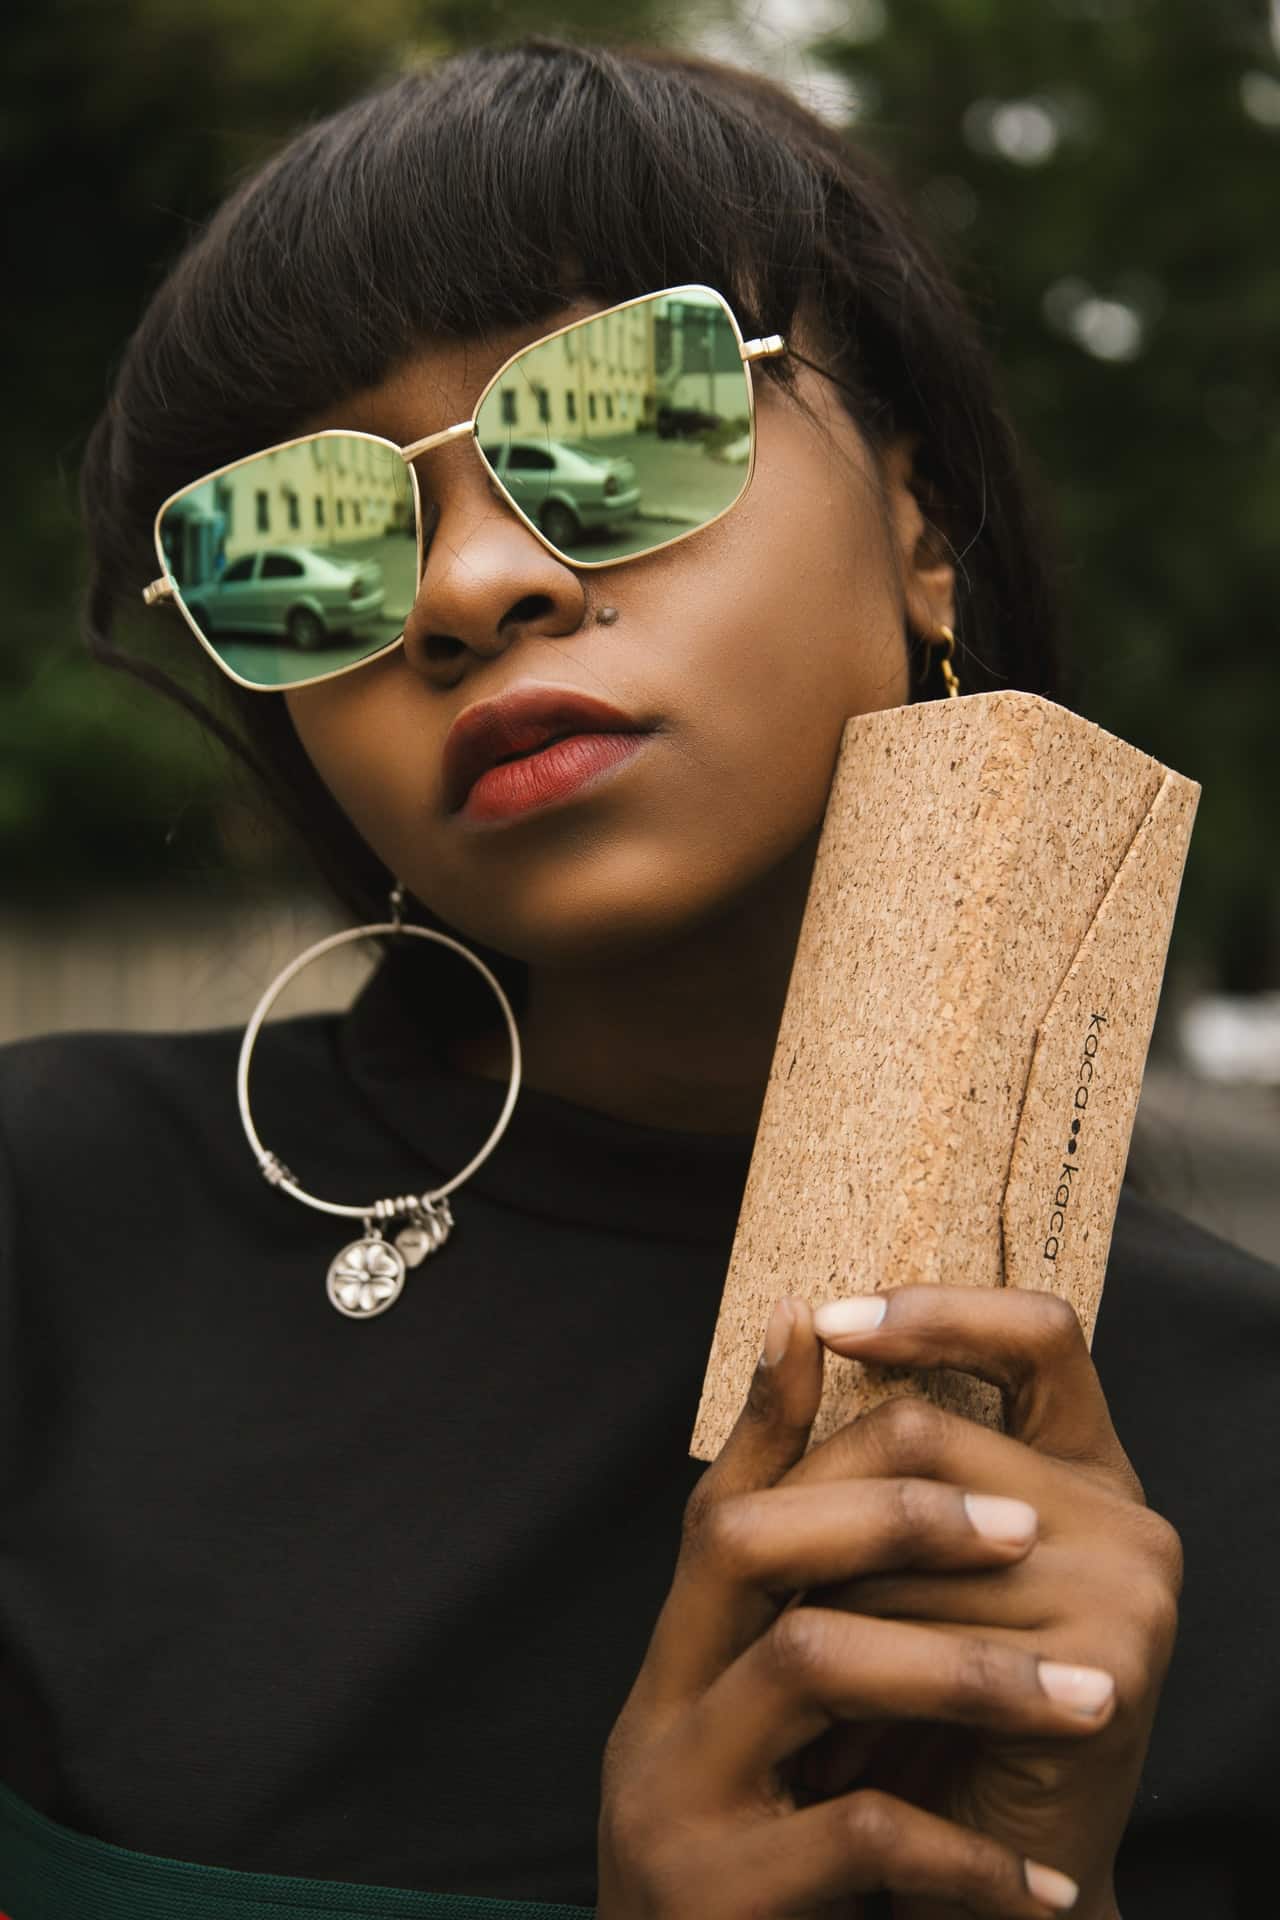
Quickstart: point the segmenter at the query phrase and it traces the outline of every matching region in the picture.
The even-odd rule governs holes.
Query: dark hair
[[[958,658],[966,691],[1012,686],[1052,695],[1056,687],[1056,598],[1014,436],[995,394],[987,355],[964,301],[893,187],[869,159],[768,80],[674,51],[606,49],[541,40],[464,54],[394,81],[301,133],[222,205],[177,261],[128,344],[83,462],[82,505],[92,548],[85,625],[90,652],[179,700],[258,773],[348,907],[364,914],[385,905],[388,874],[337,807],[300,746],[281,695],[243,692],[210,665],[208,699],[113,642],[115,615],[156,571],[150,528],[160,500],[203,472],[293,434],[304,417],[381,378],[420,340],[536,321],[582,293],[613,301],[681,282],[706,282],[727,294],[747,334],[790,331],[798,316],[811,315],[854,422],[874,446],[907,429],[922,436],[916,463],[922,505],[958,564]],[[149,617],[170,622],[189,679],[204,659],[171,609]],[[756,364],[765,379],[794,380],[793,356]]]

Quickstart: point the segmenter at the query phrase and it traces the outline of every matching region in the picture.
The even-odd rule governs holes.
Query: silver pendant
[[[396,1247],[387,1244],[375,1229],[362,1239],[345,1246],[330,1264],[327,1279],[328,1295],[334,1307],[347,1317],[369,1318],[386,1311],[401,1294],[405,1277],[405,1260]]]
[[[428,1203],[420,1208],[395,1237],[395,1244],[409,1266],[416,1267],[431,1253],[435,1252],[448,1238],[454,1223],[447,1199],[435,1203]]]

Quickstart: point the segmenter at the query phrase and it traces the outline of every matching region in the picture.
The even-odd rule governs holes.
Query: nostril
[[[431,664],[452,663],[465,649],[465,643],[455,637],[441,633],[427,633],[421,644],[423,655]]]
[[[509,608],[503,622],[504,625],[519,624],[532,621],[554,611],[554,603],[547,594],[526,594]]]

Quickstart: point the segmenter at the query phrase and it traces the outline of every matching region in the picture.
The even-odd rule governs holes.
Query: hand
[[[858,1895],[875,1890],[962,1904],[967,1912],[1041,1920],[1075,1901],[1075,1884],[1006,1843],[868,1786],[801,1809],[782,1774],[788,1760],[832,1725],[928,1724],[1089,1750],[1098,1726],[1045,1693],[1033,1648],[948,1628],[851,1616],[841,1609],[793,1604],[802,1588],[915,1570],[964,1584],[1003,1579],[1027,1549],[977,1532],[960,1489],[937,1479],[836,1471],[836,1435],[810,1458],[826,1465],[794,1484],[821,1396],[823,1353],[805,1302],[781,1303],[769,1336],[792,1327],[784,1357],[758,1367],[747,1403],[722,1452],[701,1478],[688,1504],[678,1565],[639,1674],[604,1752],[599,1830],[599,1920],[853,1920],[864,1911]],[[887,1424],[877,1415],[842,1432],[848,1442],[858,1427]]]
[[[919,1805],[1063,1867],[1081,1883],[1080,1916],[1113,1917],[1112,1867],[1133,1802],[1176,1632],[1183,1557],[1175,1529],[1146,1507],[1143,1490],[1117,1436],[1075,1311],[1058,1297],[1026,1291],[917,1286],[888,1292],[885,1319],[875,1332],[825,1338],[831,1351],[879,1365],[959,1368],[1001,1387],[1007,1433],[999,1435],[917,1396],[897,1398],[840,1430],[789,1472],[783,1486],[846,1485],[850,1477],[902,1475],[1027,1501],[1038,1513],[1038,1535],[1030,1551],[1000,1573],[881,1572],[808,1593],[804,1601],[878,1618],[929,1623],[936,1630],[1030,1652],[1067,1667],[1102,1669],[1115,1677],[1114,1700],[1102,1707],[1094,1737],[1084,1744],[993,1725],[964,1736],[934,1728],[928,1750],[882,1735],[874,1750],[839,1727],[798,1763],[806,1789],[840,1793],[854,1780],[906,1792]],[[963,1911],[956,1903],[895,1902],[894,1919],[929,1920]]]

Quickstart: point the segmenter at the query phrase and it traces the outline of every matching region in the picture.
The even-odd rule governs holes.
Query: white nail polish
[[[1018,1499],[965,1492],[964,1503],[971,1523],[978,1532],[989,1538],[1002,1542],[1023,1544],[1037,1531],[1038,1517],[1035,1507]]]
[[[1096,1713],[1107,1703],[1114,1691],[1114,1678],[1103,1670],[1043,1661],[1038,1662],[1039,1682],[1051,1698],[1085,1713]]]
[[[1058,1910],[1067,1910],[1075,1904],[1079,1890],[1077,1884],[1067,1876],[1043,1864],[1026,1859],[1024,1863],[1024,1870],[1029,1889],[1037,1899]]]
[[[816,1330],[823,1338],[870,1331],[882,1323],[887,1307],[887,1300],[882,1296],[868,1295],[845,1300],[825,1303],[816,1309],[813,1316]]]

